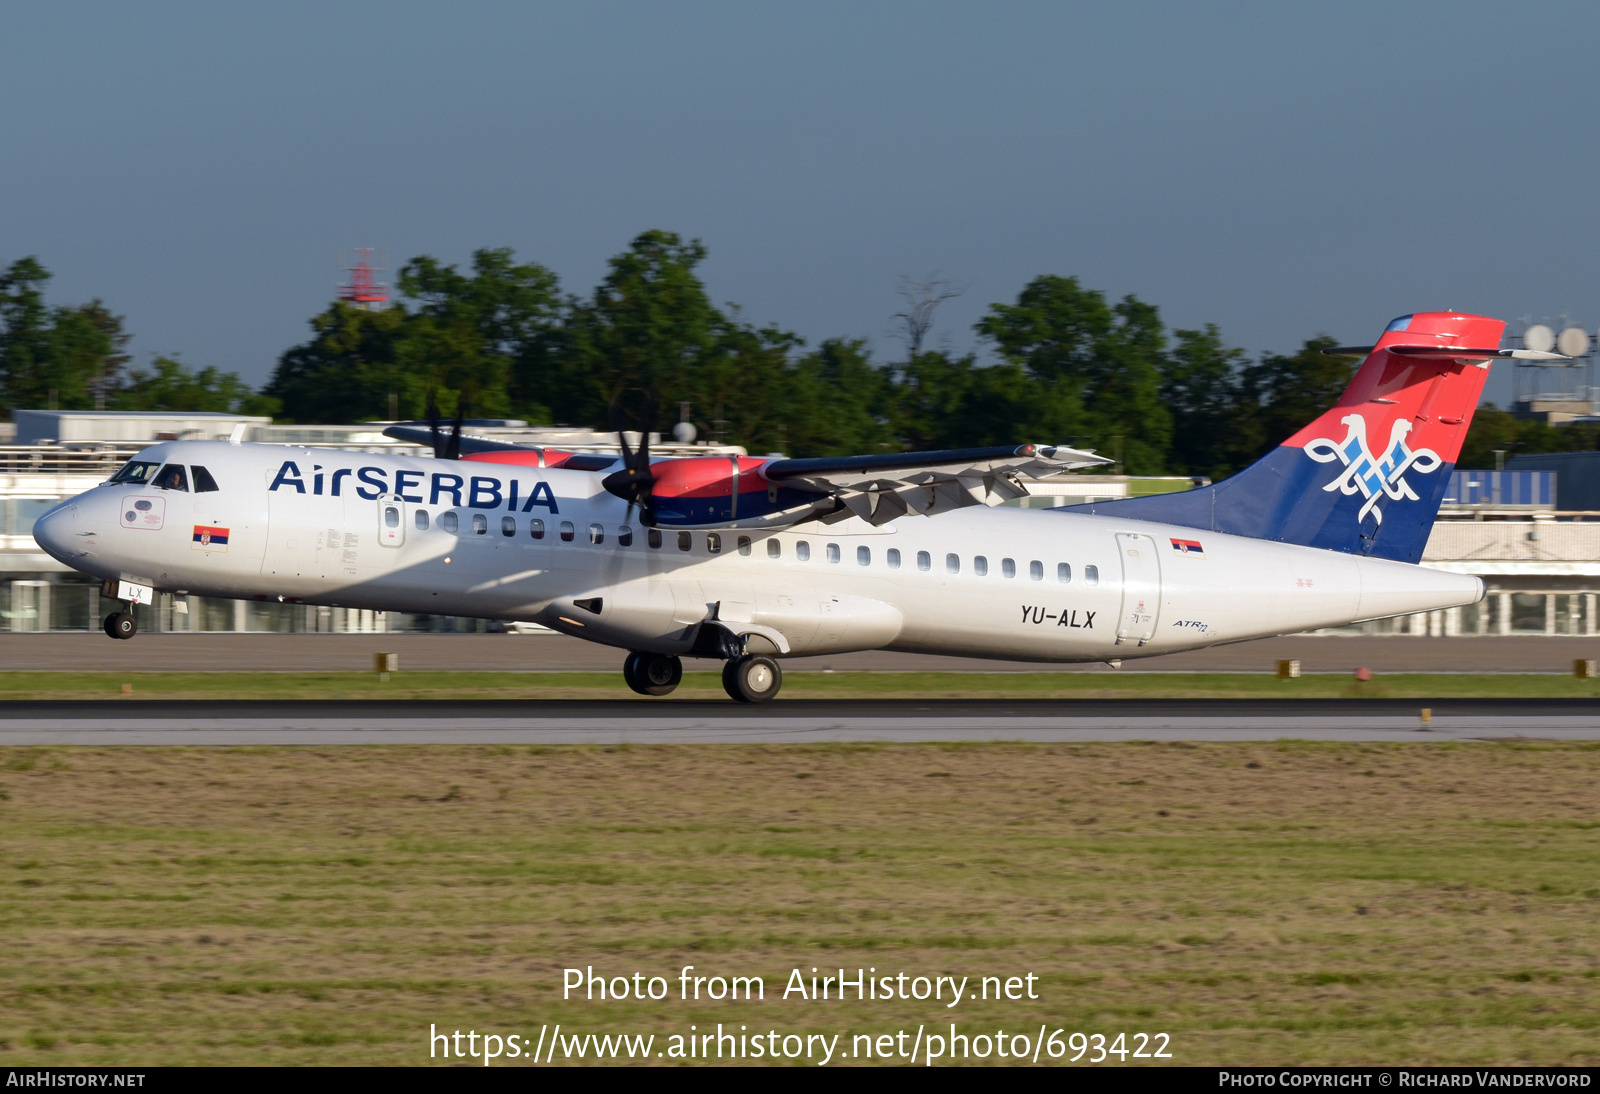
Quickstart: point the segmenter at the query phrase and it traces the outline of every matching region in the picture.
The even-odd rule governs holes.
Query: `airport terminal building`
[[[267,418],[233,414],[15,410],[11,426],[0,426],[0,631],[97,631],[103,614],[98,585],[47,556],[32,539],[32,522],[55,504],[101,483],[140,449],[160,439],[226,439],[237,430],[245,441],[428,455],[427,449],[386,438],[381,423],[334,426],[275,425]],[[1600,635],[1600,507],[1559,508],[1564,475],[1590,480],[1600,467],[1599,453],[1535,468],[1513,463],[1505,472],[1456,472],[1425,551],[1422,565],[1483,577],[1490,595],[1476,606],[1368,623],[1329,633],[1437,635]],[[481,620],[160,594],[155,605],[137,607],[139,626],[145,631],[319,633],[482,631],[499,627]],[[1031,496],[1015,504],[1045,508],[1188,487],[1188,480],[1075,475],[1029,484]],[[473,427],[474,434],[577,451],[616,452],[614,434],[501,420]],[[744,454],[740,448],[707,444],[684,445],[652,439],[652,449],[664,455]],[[1567,492],[1587,501],[1578,481]]]

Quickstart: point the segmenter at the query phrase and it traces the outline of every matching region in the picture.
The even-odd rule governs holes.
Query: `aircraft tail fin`
[[[1389,324],[1376,346],[1326,351],[1365,357],[1339,403],[1247,469],[1215,485],[1186,492],[1114,501],[1093,506],[1096,512],[1415,563],[1419,562],[1494,358],[1514,355],[1498,349],[1504,322],[1455,312],[1424,312],[1400,317]]]

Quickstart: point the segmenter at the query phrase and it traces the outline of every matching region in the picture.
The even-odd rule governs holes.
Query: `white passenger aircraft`
[[[779,657],[883,649],[1045,662],[1110,662],[1476,602],[1484,595],[1481,580],[1416,566],[1494,357],[1558,357],[1498,349],[1503,322],[1440,311],[1390,322],[1376,346],[1331,351],[1365,359],[1338,405],[1237,476],[1204,489],[1047,511],[994,506],[1027,493],[1016,479],[1108,462],[1087,452],[1038,445],[809,460],[711,456],[651,461],[644,443],[613,458],[520,447],[431,430],[437,459],[218,441],[155,443],[101,485],[51,510],[34,525],[35,540],[57,560],[104,581],[107,596],[147,604],[155,591],[543,623],[563,633],[628,650],[623,677],[637,693],[664,696],[680,682],[683,655],[722,659],[727,693],[746,703],[771,699],[781,688]],[[125,609],[105,619],[108,635],[131,639],[137,626]],[[400,425],[391,434],[416,440],[430,431]]]

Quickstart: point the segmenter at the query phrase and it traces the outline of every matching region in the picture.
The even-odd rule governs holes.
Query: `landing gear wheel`
[[[678,657],[642,651],[636,651],[629,654],[623,666],[624,677],[630,689],[641,695],[662,696],[671,693],[680,683],[682,676],[682,663]]]
[[[782,683],[782,674],[778,663],[772,658],[755,655],[736,658],[727,662],[723,671],[724,688],[732,699],[748,703],[758,703],[770,700],[778,694]]]
[[[108,636],[117,639],[130,639],[136,634],[138,629],[136,621],[133,615],[127,612],[119,612],[108,615],[103,624],[103,629]]]

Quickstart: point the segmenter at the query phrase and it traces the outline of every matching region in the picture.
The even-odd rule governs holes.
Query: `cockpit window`
[[[220,489],[212,476],[205,467],[198,465],[193,465],[191,469],[193,475],[195,492],[214,492]]]
[[[146,484],[152,479],[155,473],[160,466],[159,462],[131,460],[116,472],[109,481],[116,483],[123,483]]]
[[[188,478],[185,468],[179,464],[168,464],[161,471],[154,480],[153,485],[161,489],[188,492]]]

